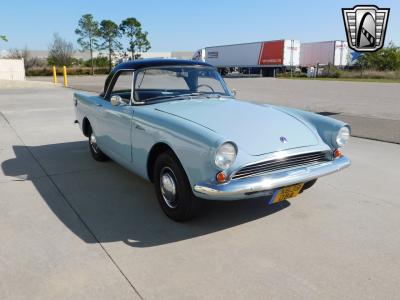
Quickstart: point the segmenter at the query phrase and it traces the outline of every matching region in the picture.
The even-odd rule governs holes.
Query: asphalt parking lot
[[[400,161],[400,145],[353,137],[345,152],[352,160],[352,166],[342,172],[320,179],[314,187],[292,200],[273,206],[266,205],[263,199],[229,203],[207,202],[196,219],[188,223],[179,224],[167,219],[159,208],[151,185],[112,162],[98,163],[91,159],[87,142],[73,121],[72,89],[41,87],[0,89],[0,232],[2,240],[0,248],[0,299],[7,299],[138,299],[226,298],[237,299],[398,299],[400,279],[400,205],[398,193]],[[398,86],[393,89],[379,86],[388,96],[380,100],[386,111],[367,110],[361,96],[353,101],[361,101],[349,111],[376,118],[399,120]],[[313,98],[316,103],[312,110],[330,111],[341,106],[341,102],[331,108]],[[276,93],[292,93],[292,85],[285,89],[276,87]],[[240,93],[248,93],[241,82],[231,86],[241,89]],[[344,91],[338,90],[336,95],[326,92],[329,101]],[[297,96],[302,99],[311,91]],[[269,97],[258,91],[260,97]],[[379,88],[370,88],[371,93]]]

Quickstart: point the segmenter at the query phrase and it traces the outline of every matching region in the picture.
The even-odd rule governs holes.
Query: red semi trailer
[[[249,70],[254,69],[258,70],[265,76],[274,74],[276,70],[284,70],[293,68],[299,66],[300,52],[300,41],[296,40],[277,40],[273,41],[268,41],[219,46],[207,47],[196,51],[193,59],[207,62],[215,66],[221,70],[226,70],[234,68],[241,70]]]

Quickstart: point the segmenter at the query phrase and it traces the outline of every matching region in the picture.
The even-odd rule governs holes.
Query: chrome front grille
[[[238,179],[246,177],[254,176],[275,171],[297,167],[312,165],[322,163],[331,160],[331,156],[330,153],[325,151],[326,152],[314,152],[295,155],[282,158],[265,161],[253,164],[244,167],[232,175],[232,179]]]

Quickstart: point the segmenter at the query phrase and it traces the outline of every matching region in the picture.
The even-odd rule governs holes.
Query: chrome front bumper
[[[274,189],[298,183],[305,182],[333,173],[343,169],[349,166],[351,162],[348,158],[343,156],[335,160],[315,165],[302,167],[285,171],[277,172],[260,176],[251,177],[240,179],[230,181],[224,184],[219,184],[211,182],[199,182],[194,187],[195,195],[201,198],[216,200],[235,200],[259,197],[272,195]]]

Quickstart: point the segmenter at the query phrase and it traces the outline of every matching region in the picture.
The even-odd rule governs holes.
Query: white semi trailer
[[[312,67],[317,65],[331,65],[339,67],[343,67],[349,65],[350,61],[350,55],[349,48],[347,42],[338,40],[333,41],[315,42],[305,43],[301,43],[300,56],[300,67]]]
[[[293,68],[299,66],[300,60],[300,41],[296,40],[277,40],[273,41],[268,41],[218,46],[206,47],[195,52],[193,59],[196,60],[200,60],[212,64],[222,71],[231,68],[237,68],[249,70],[252,69],[256,69],[265,76],[274,74],[277,69],[282,70]]]

